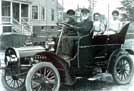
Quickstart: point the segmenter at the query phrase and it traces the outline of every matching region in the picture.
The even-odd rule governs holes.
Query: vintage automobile
[[[134,55],[134,51],[133,47],[134,41],[133,35],[134,31],[133,32],[134,26],[133,28],[134,23],[129,23],[124,26],[120,32],[116,34],[108,35],[102,34],[97,36],[93,36],[93,33],[89,33],[86,35],[80,36],[78,32],[77,31],[78,36],[77,37],[78,39],[76,44],[74,48],[76,49],[75,53],[71,59],[66,59],[63,54],[62,56],[59,52],[60,52],[61,42],[64,30],[62,29],[55,42],[51,38],[50,40],[46,42],[46,47],[36,46],[27,47],[15,48],[8,48],[5,52],[5,66],[3,71],[2,80],[4,86],[7,90],[12,91],[16,91],[26,88],[27,91],[58,91],[60,88],[61,84],[69,85],[73,85],[77,82],[76,77],[81,77],[88,78],[88,79],[96,77],[97,74],[101,74],[105,73],[107,74],[111,74],[114,80],[117,84],[127,84],[131,81],[133,74],[134,68],[132,59],[129,55]],[[95,63],[92,65],[90,65],[90,61],[93,61]],[[66,25],[69,27],[72,25]],[[61,25],[65,25],[67,24],[63,24]],[[92,56],[92,60],[91,59]]]

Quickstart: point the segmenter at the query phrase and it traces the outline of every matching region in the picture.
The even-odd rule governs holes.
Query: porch
[[[0,1],[1,3],[1,16],[2,30],[3,30],[2,33],[10,32],[14,32],[24,34],[24,35],[27,34],[31,33],[30,22],[30,12],[29,14],[30,9],[30,5],[31,3],[25,0],[25,3],[23,0],[23,2],[20,0],[2,0]]]

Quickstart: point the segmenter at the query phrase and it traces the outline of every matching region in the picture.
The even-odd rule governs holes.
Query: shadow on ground
[[[74,85],[72,86],[64,86],[66,85],[62,86],[61,85],[60,91],[101,91],[104,90],[102,91],[106,90],[105,91],[109,90],[114,86],[115,86],[114,82],[112,81],[89,81],[86,79],[81,79],[76,81],[78,82]]]

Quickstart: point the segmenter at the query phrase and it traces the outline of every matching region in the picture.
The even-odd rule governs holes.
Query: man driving
[[[64,29],[63,37],[62,42],[62,54],[64,54],[64,58],[67,59],[71,59],[71,58],[73,55],[73,51],[74,41],[72,37],[75,36],[76,36],[76,31],[75,33],[74,28],[71,28],[67,26],[65,26]],[[77,25],[77,22],[75,20],[75,11],[71,9],[69,9],[66,13],[66,18],[65,23],[68,24],[73,25]]]
[[[66,13],[66,18],[64,23],[71,25],[75,25],[73,26],[77,25],[77,23],[75,19],[75,11],[71,9],[69,9]],[[71,36],[76,34],[74,31],[74,29],[67,26],[65,26],[64,29],[64,34],[68,35],[72,35]],[[65,30],[70,30],[68,31]]]

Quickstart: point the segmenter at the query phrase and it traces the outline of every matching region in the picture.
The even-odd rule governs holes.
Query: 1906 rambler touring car
[[[75,48],[77,49],[74,56],[69,61],[60,55],[58,55],[59,50],[63,33],[63,31],[61,31],[59,36],[57,37],[58,41],[54,41],[52,40],[46,41],[46,47],[36,46],[16,48],[8,48],[5,52],[5,67],[3,67],[2,81],[5,88],[10,91],[19,91],[23,89],[25,86],[27,91],[57,91],[61,88],[60,87],[61,84],[72,85],[76,82],[76,78],[79,77],[91,78],[98,74],[106,73],[110,73],[117,84],[127,84],[131,81],[133,74],[133,70],[134,72],[132,57],[131,59],[130,55],[134,55],[133,44],[134,43],[133,36],[134,31],[133,30],[133,23],[129,23],[131,24],[126,24],[119,33],[111,35],[107,35],[101,34],[103,35],[94,36],[90,33],[86,35],[82,36],[77,35],[78,39],[77,44]],[[88,65],[88,63],[91,59],[89,58],[90,54],[89,56],[90,49],[93,49],[92,54],[93,60],[95,64],[91,66],[92,65]],[[95,68],[100,70],[99,72],[94,74],[93,70],[91,70]],[[92,38],[92,44],[88,45],[89,40],[87,39]]]

